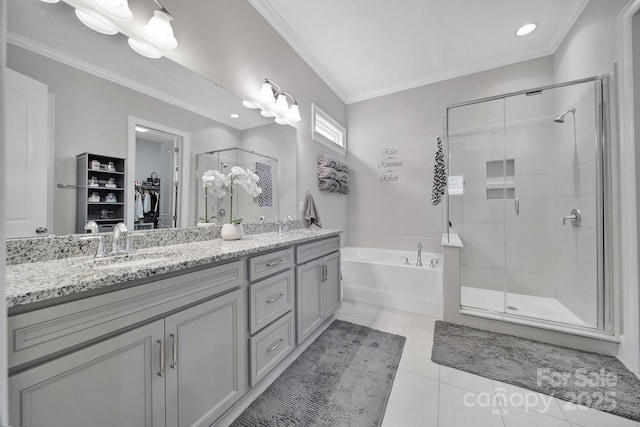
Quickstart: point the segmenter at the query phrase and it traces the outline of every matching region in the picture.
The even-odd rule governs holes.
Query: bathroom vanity
[[[227,242],[217,239],[144,249],[124,257],[77,257],[8,266],[10,420],[13,425],[54,426],[124,425],[129,426],[210,426],[279,364],[292,362],[287,357],[333,314],[340,304],[339,230],[294,230],[287,233],[267,233],[250,235],[239,241]]]

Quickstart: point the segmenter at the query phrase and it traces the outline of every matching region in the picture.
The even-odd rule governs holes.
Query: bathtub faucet
[[[418,245],[418,253],[416,266],[421,267],[423,266],[421,257],[422,245],[420,242]]]

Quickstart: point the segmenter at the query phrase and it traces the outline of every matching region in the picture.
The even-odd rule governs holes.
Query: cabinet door
[[[325,256],[322,260],[324,272],[323,291],[323,319],[327,318],[335,312],[340,307],[341,301],[341,289],[340,266],[340,252],[335,252],[335,253]]]
[[[56,427],[121,426],[160,427],[165,426],[164,404],[165,400],[164,379],[159,376],[161,343],[164,331],[164,322],[160,320],[14,375],[9,379],[10,399],[10,420],[12,425],[21,425],[33,427]]]
[[[172,427],[191,426],[209,426],[226,410],[242,396],[245,390],[247,364],[246,355],[247,351],[246,328],[243,290],[238,290],[169,316],[165,320],[166,333],[167,386],[167,425]]]
[[[322,288],[320,284],[321,263],[319,259],[297,267],[297,293],[296,297],[297,305],[297,340],[298,344],[305,340],[323,321],[322,294]]]

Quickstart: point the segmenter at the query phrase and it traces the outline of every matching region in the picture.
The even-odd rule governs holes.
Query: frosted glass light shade
[[[279,117],[278,117],[276,118],[275,119],[275,123],[277,123],[279,125],[287,125],[289,124],[288,121]]]
[[[118,21],[127,22],[131,21],[133,18],[133,14],[128,5],[128,0],[92,0],[98,9],[104,13],[110,18]]]
[[[242,104],[247,108],[251,109],[255,109],[260,108],[260,106],[253,102],[245,100],[243,100]]]
[[[273,112],[269,110],[265,110],[263,109],[260,114],[264,117],[273,117],[277,116]]]
[[[301,121],[301,118],[299,110],[299,106],[297,104],[293,104],[295,105],[292,105],[287,115],[287,117],[290,122],[297,122]]]
[[[144,28],[145,33],[160,47],[168,49],[173,49],[177,47],[177,42],[172,29],[170,16],[160,10],[155,10],[153,16]]]
[[[129,46],[137,53],[148,58],[155,59],[159,58],[163,56],[161,52],[154,48],[144,43],[138,41],[132,38],[129,38],[128,41]]]
[[[84,24],[88,27],[100,33],[108,35],[116,35],[119,31],[114,27],[112,23],[105,18],[97,14],[86,12],[79,9],[75,9],[75,13],[78,19]]]
[[[289,110],[287,109],[289,108],[286,100],[286,96],[284,94],[280,94],[277,98],[275,103],[274,110],[278,113],[285,113]]]
[[[262,86],[259,95],[259,100],[265,105],[269,106],[274,103],[275,103],[275,100],[272,87],[269,83],[265,82]]]

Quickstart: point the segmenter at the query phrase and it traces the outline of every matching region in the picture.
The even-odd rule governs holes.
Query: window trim
[[[347,153],[347,134],[346,129],[325,112],[316,105],[313,102],[311,107],[312,116],[311,120],[312,126],[312,139],[343,155]],[[334,133],[339,143],[326,136],[322,132],[318,130],[320,126],[325,127],[327,133]]]

